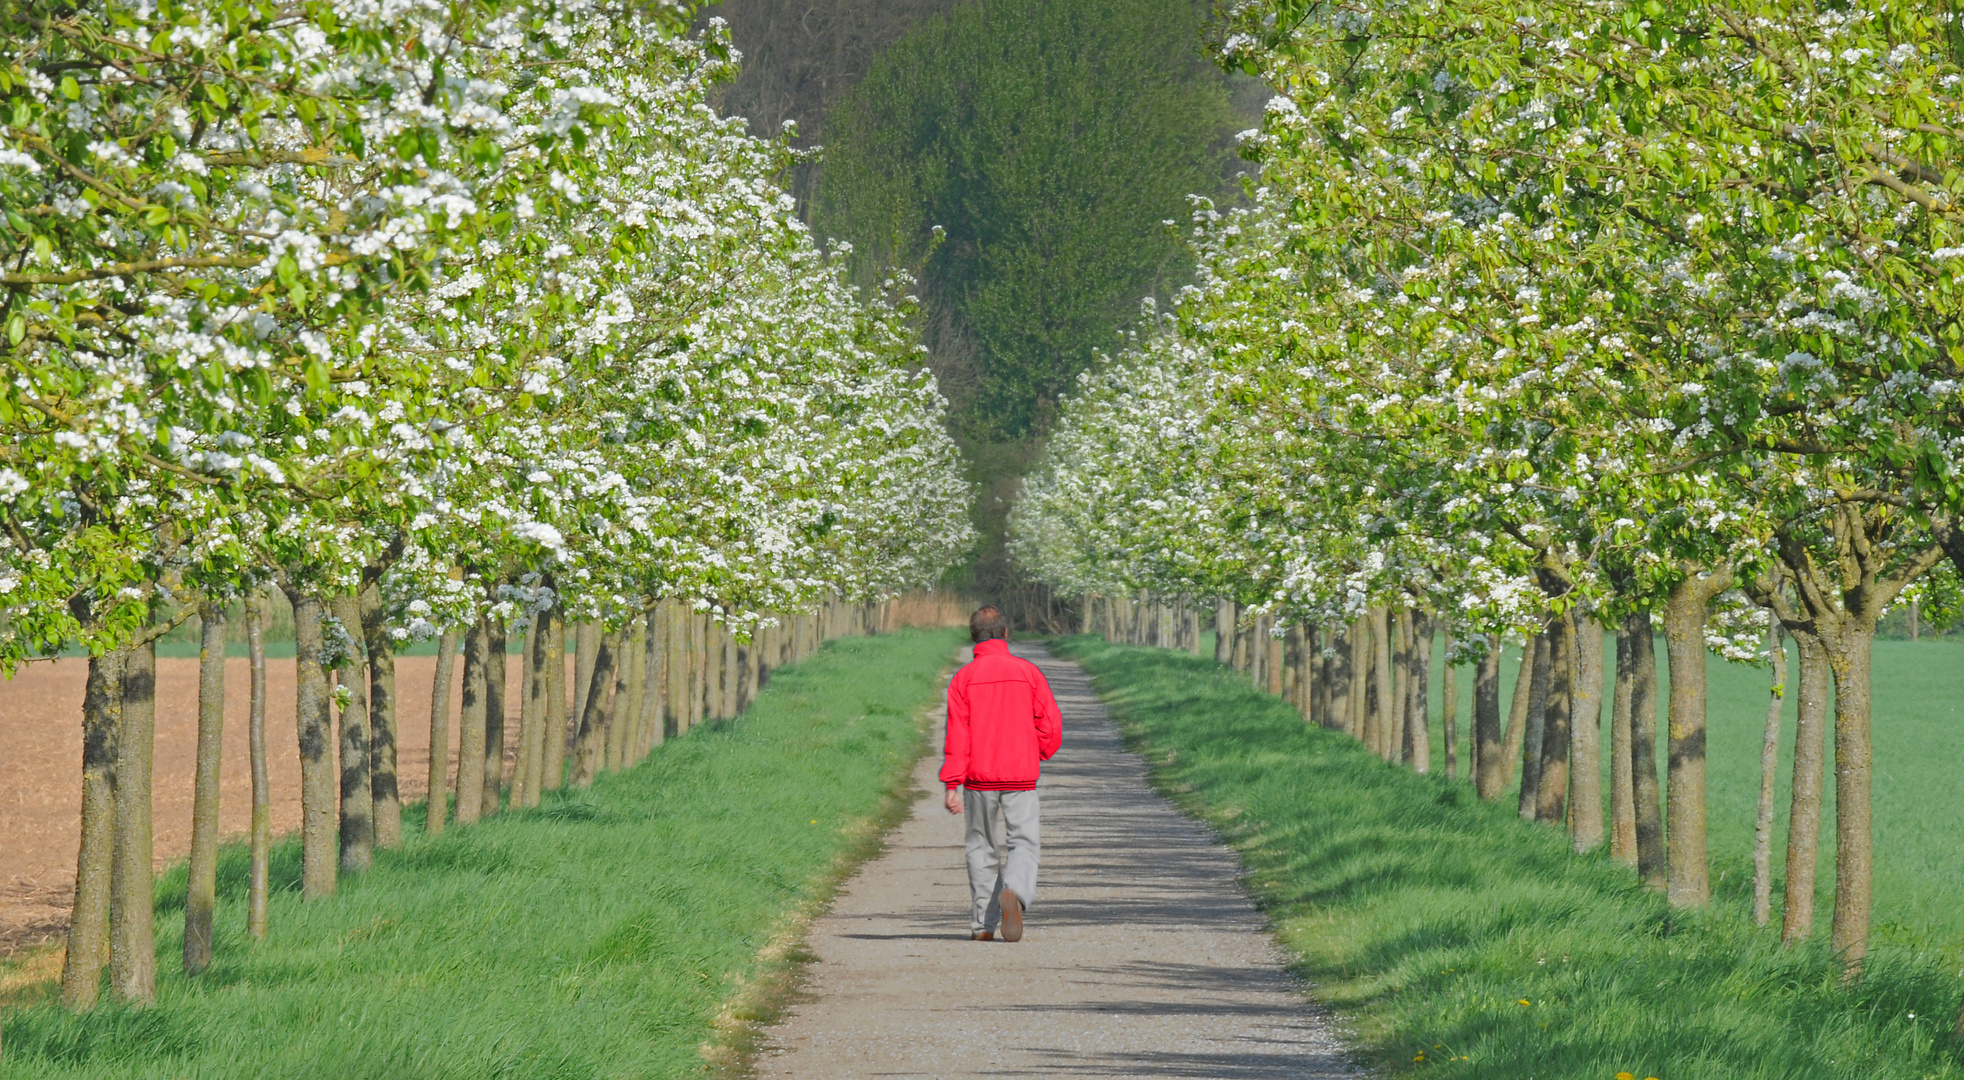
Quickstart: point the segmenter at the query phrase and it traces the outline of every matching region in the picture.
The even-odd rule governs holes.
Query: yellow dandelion
[[[1615,1075],[1615,1080],[1635,1080],[1633,1074],[1626,1072],[1620,1072]]]
[[[1525,1007],[1531,1005],[1531,1000],[1523,998],[1525,999],[1519,999],[1518,1004]]]
[[[811,819],[810,824],[814,825],[818,824],[818,819]]]

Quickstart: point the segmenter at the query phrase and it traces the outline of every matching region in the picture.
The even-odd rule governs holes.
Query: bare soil
[[[26,665],[9,681],[0,679],[0,958],[55,941],[65,932],[72,898],[79,841],[82,700],[87,661],[72,659]],[[188,854],[196,735],[198,660],[159,658],[154,796],[156,866],[160,870]],[[272,823],[276,835],[292,831],[300,824],[294,662],[268,659],[267,717]],[[420,801],[428,792],[429,724],[435,656],[397,658],[399,786],[405,801]],[[221,781],[221,835],[226,839],[245,837],[249,829],[251,796],[248,751],[249,661],[236,657],[227,661],[227,708]],[[515,757],[520,657],[508,658],[507,763]],[[456,712],[461,700],[461,662],[452,674],[450,769],[455,769]]]

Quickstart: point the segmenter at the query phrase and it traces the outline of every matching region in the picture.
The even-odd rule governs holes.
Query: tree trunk
[[[1390,760],[1408,765],[1412,763],[1410,722],[1412,689],[1410,677],[1412,642],[1411,608],[1401,607],[1387,615],[1390,644],[1389,660],[1391,669],[1391,704],[1388,710],[1387,748]]]
[[[1369,699],[1373,682],[1372,663],[1371,618],[1365,615],[1356,620],[1351,628],[1349,713],[1345,729],[1363,745],[1375,753],[1375,748],[1370,740],[1369,718],[1370,714]]]
[[[1611,722],[1611,801],[1610,854],[1613,859],[1634,868],[1637,860],[1632,743],[1630,618],[1618,624],[1616,643],[1616,666],[1612,695]]]
[[[1601,726],[1603,675],[1603,627],[1592,617],[1577,615],[1574,619],[1574,660],[1571,677],[1572,714],[1571,719],[1571,755],[1569,816],[1572,844],[1578,854],[1589,852],[1602,844],[1604,837],[1603,806],[1601,786]]]
[[[1570,755],[1573,725],[1575,648],[1574,624],[1570,615],[1565,613],[1553,620],[1546,635],[1549,654],[1548,688],[1543,722],[1541,763],[1537,780],[1537,820],[1563,826],[1567,820]]]
[[[687,701],[688,672],[687,631],[688,612],[678,601],[670,600],[666,634],[666,705],[663,730],[664,738],[675,737],[686,731],[685,716]],[[801,659],[807,630],[807,617],[798,615],[792,621],[789,645],[789,662],[795,664]]]
[[[183,960],[185,972],[196,975],[210,966],[216,893],[216,878],[225,698],[226,619],[223,604],[207,600],[200,609],[201,633],[198,725],[194,775],[191,842],[188,861]]]
[[[1434,620],[1427,612],[1415,610],[1411,615],[1408,686],[1409,712],[1407,723],[1408,741],[1408,757],[1414,770],[1421,775],[1429,774],[1431,757],[1429,716],[1430,708],[1429,688]]]
[[[1522,776],[1518,807],[1519,816],[1525,820],[1537,820],[1540,809],[1541,770],[1544,760],[1544,745],[1546,733],[1547,705],[1552,678],[1553,648],[1552,627],[1535,635],[1531,665],[1529,669],[1529,693],[1522,735]]]
[[[619,771],[628,767],[632,731],[640,712],[645,684],[645,624],[638,618],[631,621],[623,636],[622,653],[617,664],[616,685],[611,705],[606,755],[608,771]]]
[[[507,632],[502,618],[492,615],[488,621],[487,644],[488,653],[486,675],[484,765],[481,814],[484,818],[494,816],[500,812],[505,758],[505,737],[507,690],[507,678],[509,669]]]
[[[333,760],[331,702],[327,673],[323,662],[324,644],[320,624],[323,604],[316,596],[302,595],[292,597],[296,643],[296,710],[301,782],[302,824],[303,899],[318,899],[334,894],[337,880],[336,821],[336,780]]]
[[[1272,696],[1280,697],[1284,694],[1286,641],[1274,634],[1274,617],[1265,617],[1262,638],[1264,649],[1263,661],[1265,689]]]
[[[651,750],[662,744],[662,715],[668,696],[668,651],[664,647],[668,641],[668,620],[671,604],[662,600],[648,615],[648,623],[642,632],[646,642],[642,664],[642,696],[640,700],[640,734],[634,743],[634,764],[640,764]],[[758,670],[758,694],[769,684],[784,631],[781,626],[773,626],[764,654],[771,662]]]
[[[1444,631],[1441,646],[1443,655],[1441,692],[1442,720],[1442,736],[1445,744],[1444,751],[1446,777],[1449,781],[1457,778],[1457,721],[1458,717],[1456,668],[1452,659],[1454,640],[1451,628],[1447,627]]]
[[[530,780],[534,764],[532,757],[535,735],[539,725],[538,706],[543,705],[543,674],[534,660],[542,645],[539,613],[533,612],[521,636],[520,655],[519,721],[515,739],[514,765],[509,790],[510,805],[515,809],[530,805]]]
[[[1323,660],[1324,678],[1320,680],[1320,692],[1321,723],[1328,730],[1349,731],[1351,681],[1350,664],[1352,650],[1348,629],[1337,623],[1338,630],[1327,643],[1329,653]]]
[[[360,593],[361,631],[368,650],[369,696],[370,774],[376,847],[391,851],[402,847],[401,806],[398,770],[398,720],[394,639],[390,636],[379,584],[371,581]]]
[[[1753,917],[1756,925],[1766,926],[1770,924],[1772,887],[1771,854],[1775,791],[1778,767],[1779,732],[1785,693],[1786,671],[1785,649],[1779,618],[1769,619],[1768,647],[1772,670],[1772,685],[1762,733],[1760,788],[1756,814],[1753,854],[1754,873],[1753,894]]]
[[[564,782],[564,761],[568,735],[566,688],[565,626],[561,608],[557,605],[546,614],[547,639],[545,712],[543,716],[542,753],[539,766],[541,773],[537,788],[540,792],[560,789]]]
[[[1232,662],[1234,631],[1237,615],[1233,602],[1229,600],[1220,600],[1216,602],[1215,617],[1216,640],[1215,645],[1215,663],[1225,666],[1230,666]]]
[[[1502,648],[1498,635],[1489,635],[1487,647],[1476,665],[1474,692],[1474,724],[1471,768],[1474,774],[1477,796],[1486,801],[1496,801],[1504,793],[1509,765],[1512,759],[1507,750],[1500,717],[1500,676]],[[1525,711],[1525,698],[1521,708]]]
[[[1825,648],[1817,636],[1804,632],[1794,634],[1798,651],[1797,716],[1783,906],[1782,944],[1792,946],[1812,935],[1818,870],[1818,851],[1823,809],[1825,751],[1831,671]]]
[[[250,865],[249,872],[247,926],[249,937],[256,942],[266,940],[268,925],[268,902],[271,840],[270,789],[266,727],[267,677],[263,630],[266,596],[255,594],[247,599],[245,610],[245,630],[249,655],[250,691],[248,732],[251,786]]]
[[[1508,721],[1501,746],[1501,760],[1495,767],[1500,777],[1500,786],[1495,789],[1494,798],[1499,798],[1504,791],[1507,780],[1512,779],[1516,765],[1524,760],[1526,730],[1533,684],[1537,635],[1531,635],[1524,642],[1517,668],[1517,675],[1509,705]],[[1496,651],[1501,646],[1496,642]]]
[[[485,744],[490,654],[489,643],[489,617],[480,614],[465,634],[463,650],[462,698],[458,725],[458,759],[456,773],[456,801],[454,819],[458,825],[475,824],[482,816],[486,753]]]
[[[592,671],[600,638],[601,626],[592,620],[584,620],[575,624],[574,637],[575,658],[574,663],[574,696],[572,716],[577,720],[585,714],[586,701],[592,682]]]
[[[1398,753],[1395,726],[1397,710],[1393,684],[1394,669],[1392,658],[1392,616],[1389,607],[1380,607],[1374,614],[1372,627],[1373,649],[1372,659],[1374,700],[1371,707],[1376,721],[1377,753],[1386,761],[1393,761]]]
[[[593,651],[595,659],[589,690],[585,697],[586,708],[579,721],[580,726],[575,739],[574,786],[589,787],[604,763],[604,739],[607,714],[607,690],[613,686],[620,634],[617,630],[604,633]]]
[[[122,723],[124,677],[130,653],[124,650],[90,658],[83,708],[83,730],[81,827],[75,898],[69,926],[62,979],[62,1001],[70,1010],[87,1010],[97,1002],[102,969],[108,962],[109,912],[115,841],[115,801],[114,772]]]
[[[438,635],[438,646],[432,690],[432,704],[430,720],[430,753],[427,783],[429,793],[426,805],[426,834],[435,835],[443,833],[452,790],[449,771],[451,682],[459,643],[457,633],[446,629]]]
[[[332,603],[332,611],[350,638],[350,651],[337,677],[349,696],[340,711],[339,753],[340,771],[340,867],[345,872],[366,871],[372,863],[374,837],[373,798],[370,769],[365,651],[362,646],[359,604],[354,597],[337,597]]]
[[[1836,887],[1830,946],[1844,960],[1844,982],[1859,981],[1864,966],[1871,920],[1873,860],[1871,807],[1872,768],[1870,734],[1871,716],[1870,687],[1873,620],[1865,620],[1866,625],[1848,629],[1829,655],[1835,677]]]
[[[1668,872],[1656,757],[1657,742],[1657,671],[1651,615],[1640,612],[1625,619],[1624,630],[1629,639],[1631,663],[1631,732],[1632,796],[1638,875],[1649,885],[1660,888],[1665,886]]]
[[[122,727],[117,739],[117,758],[112,776],[115,801],[115,827],[110,893],[110,967],[112,993],[123,1002],[146,1006],[155,1000],[153,817],[152,786],[155,739],[155,643],[150,642],[131,650],[124,674]]]
[[[1670,591],[1666,606],[1665,633],[1670,675],[1670,695],[1668,717],[1668,773],[1666,790],[1667,898],[1676,907],[1705,907],[1710,900],[1709,871],[1706,831],[1706,714],[1705,631],[1710,597],[1720,590],[1715,581],[1690,574]]]

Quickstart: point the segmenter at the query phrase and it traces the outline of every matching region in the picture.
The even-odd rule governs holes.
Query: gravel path
[[[1288,977],[1259,913],[1238,885],[1235,855],[1149,789],[1142,760],[1126,751],[1080,667],[1018,642],[1013,651],[1042,667],[1064,711],[1065,740],[1042,779],[1044,860],[1037,899],[1020,944],[969,942],[961,820],[940,808],[937,752],[922,763],[914,779],[926,793],[882,857],[863,868],[811,932],[810,998],[774,1029],[756,1067],[762,1077],[829,1078],[1015,1076],[1056,1077],[1187,1077],[1256,1080],[1354,1076],[1329,1021]]]

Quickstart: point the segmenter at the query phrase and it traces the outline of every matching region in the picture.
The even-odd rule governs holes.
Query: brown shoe
[[[971,939],[977,941],[994,941],[994,936],[993,932],[986,930],[972,932]]]
[[[1006,942],[1019,942],[1023,933],[1023,914],[1021,901],[1013,891],[1004,888],[1001,895],[1001,937]]]

